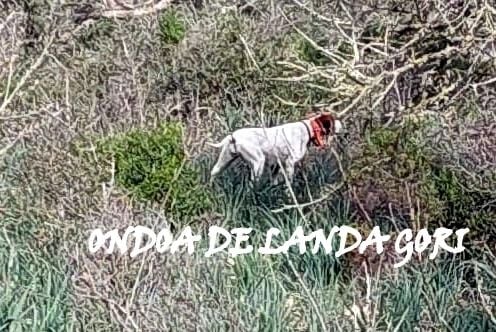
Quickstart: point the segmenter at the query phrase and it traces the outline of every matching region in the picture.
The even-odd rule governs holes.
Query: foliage
[[[0,268],[0,331],[55,331],[70,330],[72,325],[68,318],[70,314],[70,286],[66,261],[59,256],[62,243],[60,230],[44,220],[40,213],[30,205],[40,195],[35,190],[26,197],[13,197],[9,194],[0,196],[0,206],[5,207],[0,215],[0,259],[3,263]],[[0,188],[11,188],[20,185],[19,180],[18,168],[27,153],[17,150],[4,159],[0,159]]]
[[[166,123],[151,131],[135,130],[103,140],[99,145],[97,151],[103,159],[115,161],[115,179],[117,184],[130,191],[133,196],[142,200],[152,200],[164,203],[168,211],[172,211],[180,216],[192,216],[204,211],[209,207],[209,198],[206,189],[200,185],[198,171],[187,162],[182,145],[183,130],[181,125],[177,123]]]
[[[476,238],[490,240],[491,245],[496,239],[496,234],[491,224],[495,216],[493,208],[486,203],[491,201],[494,194],[490,191],[486,192],[471,190],[465,174],[458,172],[439,161],[431,151],[424,138],[432,124],[422,122],[420,123],[407,123],[401,128],[374,129],[368,134],[360,159],[355,160],[350,170],[349,184],[359,194],[354,198],[364,203],[371,218],[390,215],[391,207],[400,219],[410,220],[410,211],[417,211],[421,224],[432,228],[443,227],[454,229],[469,227],[471,233],[468,237],[468,242]],[[406,196],[405,190],[410,190]],[[418,202],[416,207],[412,202]]]
[[[160,33],[162,40],[165,44],[176,44],[180,42],[184,37],[186,30],[185,26],[178,13],[172,10],[168,10],[161,14],[159,20],[159,25]]]
[[[322,51],[316,48],[307,40],[301,37],[297,45],[298,52],[300,56],[304,61],[318,65],[322,65],[327,63],[328,59]]]

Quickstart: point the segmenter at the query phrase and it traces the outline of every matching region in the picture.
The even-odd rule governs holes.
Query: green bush
[[[328,57],[320,50],[316,48],[307,40],[302,37],[297,44],[297,50],[300,58],[305,61],[317,65],[325,65],[328,61]]]
[[[77,41],[86,47],[93,50],[98,50],[101,45],[105,45],[105,40],[111,38],[115,30],[116,24],[114,20],[103,18],[95,22],[95,24],[90,25],[81,35],[77,37]]]
[[[445,167],[432,164],[430,171],[431,176],[425,178],[422,184],[420,195],[432,216],[433,225],[454,228],[461,228],[468,227],[471,232],[466,238],[473,239],[483,240],[490,245],[494,244],[496,240],[496,233],[492,224],[496,217],[496,213],[490,204],[494,199],[494,194],[491,192],[484,192],[471,190],[467,179],[459,172],[450,169]]]
[[[278,61],[286,61],[303,52],[316,61],[325,60],[321,52],[317,51],[302,38],[294,33],[289,27],[282,30],[263,32],[264,28],[255,24],[245,17],[240,17],[229,11],[215,17],[215,28],[206,31],[202,38],[187,45],[181,56],[163,58],[166,63],[164,79],[153,86],[152,99],[161,100],[164,91],[176,94],[178,90],[184,97],[194,94],[209,107],[221,109],[253,110],[243,116],[250,118],[259,109],[263,108],[271,121],[271,117],[283,118],[294,115],[295,109],[287,102],[308,105],[327,102],[335,97],[335,93],[327,89],[309,88],[309,84],[321,86],[328,84],[327,78],[313,76],[303,81],[295,81],[290,78],[301,74],[298,70],[282,65]]]
[[[424,136],[428,123],[408,123],[400,128],[377,128],[367,133],[363,149],[349,169],[349,182],[354,189],[359,200],[363,204],[372,218],[383,215],[388,215],[391,207],[397,216],[408,219],[409,208],[415,203],[420,210],[421,216],[420,221],[432,228],[440,227],[457,228],[469,227],[472,231],[469,237],[487,240],[494,244],[496,236],[492,226],[492,221],[496,215],[489,203],[494,200],[494,193],[471,189],[470,179],[461,171],[450,167],[431,152]],[[409,187],[409,193],[404,189]]]
[[[110,160],[113,156],[115,163],[115,180],[118,185],[130,191],[133,196],[141,200],[150,200],[163,202],[168,210],[180,216],[189,216],[197,214],[208,208],[210,202],[208,194],[201,186],[199,173],[186,161],[182,143],[182,128],[180,124],[174,123],[168,123],[150,131],[136,130],[111,138],[100,143],[97,150],[105,159]]]
[[[183,38],[185,34],[185,26],[183,22],[175,11],[166,11],[160,16],[159,21],[159,27],[162,40],[165,44],[176,44],[180,42]]]

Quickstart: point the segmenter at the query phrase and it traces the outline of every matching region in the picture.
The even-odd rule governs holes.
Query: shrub
[[[328,63],[328,57],[321,51],[316,48],[308,41],[302,37],[298,42],[297,46],[297,50],[300,58],[305,61],[317,65],[323,65]]]
[[[185,34],[185,26],[183,22],[179,16],[175,11],[166,11],[160,16],[159,21],[159,25],[160,33],[162,40],[165,44],[176,44],[180,42],[183,38]]]
[[[208,207],[210,202],[207,192],[201,187],[199,173],[186,160],[182,144],[182,126],[176,123],[168,123],[150,131],[135,130],[101,142],[98,147],[98,152],[108,160],[113,156],[115,163],[115,178],[118,185],[130,191],[131,195],[141,200],[152,200],[164,203],[167,210],[181,216],[195,215]]]
[[[102,43],[102,42],[111,37],[115,30],[115,22],[110,19],[101,19],[96,22],[88,27],[81,35],[77,37],[77,41],[86,47],[93,50],[98,50]]]
[[[357,200],[365,205],[363,207],[372,218],[381,215],[389,215],[389,203],[398,217],[407,217],[409,212],[409,204],[408,197],[405,193],[405,184],[415,193],[426,174],[429,160],[428,155],[424,154],[417,138],[420,130],[409,124],[404,129],[390,128],[386,129],[380,128],[367,132],[366,141],[356,158],[351,164],[349,172],[349,180],[351,187],[351,196],[353,201]],[[403,131],[409,131],[411,135],[405,135]]]
[[[421,189],[420,195],[432,216],[433,226],[440,226],[452,228],[463,228],[468,227],[470,230],[470,234],[466,236],[469,240],[473,239],[482,240],[491,245],[496,243],[496,233],[492,225],[496,214],[491,204],[494,199],[494,194],[491,192],[483,192],[471,190],[470,185],[466,178],[459,172],[433,163],[430,170],[431,176],[426,178],[423,182]]]
[[[429,149],[424,136],[428,123],[414,124],[410,123],[401,128],[375,129],[367,134],[366,141],[349,171],[350,195],[355,203],[361,203],[362,207],[373,220],[381,216],[390,216],[391,209],[399,219],[408,220],[410,207],[414,208],[422,223],[432,228],[440,227],[457,228],[469,227],[471,231],[470,237],[484,239],[493,244],[496,239],[496,233],[491,229],[495,214],[490,204],[494,199],[494,195],[490,192],[471,190],[470,179],[460,171],[450,167],[437,158]]]
[[[245,118],[257,118],[255,110],[263,108],[269,119],[275,117],[279,119],[290,116],[294,117],[295,108],[287,103],[296,103],[304,105],[312,105],[318,103],[324,103],[335,98],[335,94],[327,89],[309,88],[308,84],[323,86],[327,83],[328,78],[309,77],[303,81],[296,81],[290,78],[301,73],[301,72],[278,62],[298,57],[313,60],[317,62],[326,60],[321,52],[314,50],[312,46],[289,28],[269,30],[246,17],[240,17],[228,11],[215,17],[215,28],[210,28],[199,38],[195,38],[195,43],[188,43],[181,52],[181,56],[164,58],[168,63],[165,71],[166,77],[155,85],[150,95],[152,100],[161,100],[164,91],[176,94],[180,93],[183,99],[188,99],[193,94],[206,105],[213,108],[222,109],[234,108],[246,110]],[[183,112],[190,115],[191,110],[185,102]]]

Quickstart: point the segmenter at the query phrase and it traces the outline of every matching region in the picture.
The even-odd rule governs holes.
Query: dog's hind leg
[[[237,159],[238,155],[232,153],[230,150],[228,145],[225,145],[222,149],[219,155],[218,159],[216,163],[213,167],[211,173],[210,181],[212,182],[214,178],[226,168],[236,159]]]

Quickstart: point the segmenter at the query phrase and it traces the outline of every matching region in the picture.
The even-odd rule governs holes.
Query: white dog
[[[306,153],[310,143],[322,148],[329,136],[341,132],[343,127],[342,122],[329,113],[319,113],[300,121],[267,128],[243,128],[235,131],[216,144],[206,143],[216,148],[222,148],[217,162],[211,172],[211,181],[233,161],[240,157],[250,165],[252,183],[257,182],[263,174],[265,164],[272,166],[273,183],[277,183],[277,177],[281,164],[290,183],[293,179],[295,164],[302,160]]]

